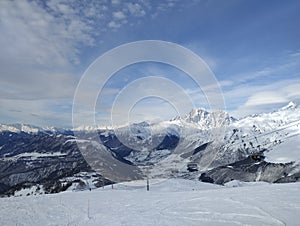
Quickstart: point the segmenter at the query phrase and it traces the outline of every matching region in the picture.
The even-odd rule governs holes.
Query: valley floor
[[[139,182],[133,182],[126,185],[117,183],[112,190],[111,186],[90,191],[73,192],[69,191],[59,194],[4,198],[0,199],[0,225],[86,225],[122,225],[126,226],[155,225],[170,225],[174,226],[193,225],[197,226],[202,225],[299,225],[300,219],[300,183],[280,184],[254,183],[232,183],[227,187],[179,179],[161,181],[150,181],[150,191],[145,190],[145,181]]]

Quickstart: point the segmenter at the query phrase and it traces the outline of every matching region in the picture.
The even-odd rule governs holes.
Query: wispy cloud
[[[116,31],[131,20],[131,25],[135,22],[135,18],[142,19],[145,15],[153,13],[161,3],[153,4],[146,0],[132,2],[116,0],[108,1],[86,1],[50,0],[46,1],[30,0],[19,1],[13,0],[11,1],[0,1],[0,74],[0,92],[1,106],[0,113],[3,119],[20,120],[37,122],[32,116],[39,116],[45,119],[44,123],[49,123],[50,114],[56,119],[54,111],[61,114],[58,105],[64,105],[66,100],[71,105],[73,96],[79,77],[82,52],[86,47],[93,47],[100,42],[102,34],[110,30]],[[60,104],[53,106],[52,101]]]
[[[288,101],[288,99],[283,95],[277,92],[273,91],[261,91],[263,92],[259,92],[250,96],[244,105],[246,107],[251,107],[255,106],[273,104],[284,103]]]
[[[126,4],[127,8],[126,10],[128,10],[128,11],[131,15],[139,17],[147,15],[146,14],[146,12],[141,5],[141,4],[136,3],[132,3],[130,2]]]
[[[143,39],[159,39],[177,42],[199,54],[215,73],[224,94],[228,109],[237,115],[260,111],[262,106],[279,105],[288,100],[299,100],[299,67],[300,63],[298,43],[293,37],[298,37],[296,29],[288,28],[297,24],[286,15],[295,14],[296,3],[282,7],[276,7],[266,13],[265,10],[259,10],[258,19],[249,18],[236,1],[223,3],[215,2],[166,0],[162,1],[138,0],[105,0],[101,1],[61,0],[50,0],[44,1],[36,0],[0,1],[0,110],[1,120],[14,121],[21,121],[42,124],[62,123],[71,119],[70,110],[75,89],[81,74],[90,61],[108,49],[125,42]],[[209,92],[211,99],[216,85],[204,78],[200,87],[195,87],[194,82],[174,70],[150,67],[134,71],[116,80],[117,86],[108,86],[103,90],[104,110],[109,113],[111,104],[123,85],[143,76],[165,76],[180,85],[191,98],[197,107],[207,106],[207,97],[204,92]],[[143,115],[142,108],[147,112],[154,112],[149,116],[164,113],[169,105],[163,101],[153,101],[152,106],[148,100],[144,104],[140,103],[136,114]],[[268,61],[259,56],[265,56],[268,51],[284,55],[280,58],[270,57]],[[152,84],[155,88],[171,92],[160,84]],[[89,90],[82,97],[83,101],[90,100]],[[256,9],[256,4],[249,4],[249,8]],[[175,98],[172,102],[185,105]],[[268,5],[259,3],[262,9]],[[267,42],[271,45],[261,49]],[[276,29],[272,28],[274,19]],[[197,74],[191,66],[190,71]],[[255,65],[254,61],[263,63]],[[93,81],[92,87],[98,83]],[[289,26],[284,26],[288,20]],[[263,37],[256,38],[257,34]],[[191,60],[187,59],[186,65]],[[235,18],[241,18],[240,22]],[[279,47],[275,43],[281,43]]]
[[[6,107],[0,109],[0,118],[6,120],[6,123],[15,123],[17,122],[22,123],[35,122],[34,124],[46,126],[69,127],[71,124],[71,116],[70,118],[71,110],[71,105],[68,99],[60,99],[59,101],[54,99],[40,100],[21,100],[15,99],[11,100],[5,99],[0,99],[0,105]]]
[[[116,11],[118,12],[113,12],[113,17],[118,20],[121,20],[126,18],[125,14],[121,11]]]
[[[231,113],[236,117],[242,117],[246,116],[250,114],[254,114],[263,112],[267,112],[275,109],[286,104],[290,101],[295,101],[296,103],[300,103],[300,79],[287,79],[273,82],[266,85],[258,85],[254,86],[244,85],[224,93],[226,100],[235,104],[236,104],[236,108],[231,109]]]

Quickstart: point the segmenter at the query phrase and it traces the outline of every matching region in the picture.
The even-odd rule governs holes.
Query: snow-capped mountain
[[[42,128],[25,124],[9,124],[11,125],[0,124],[0,132],[5,131],[7,131],[17,133],[23,132],[28,133],[37,133],[42,130]]]
[[[41,128],[22,124],[8,125],[0,124],[0,194],[11,194],[22,186],[44,184],[48,185],[48,190],[58,191],[64,187],[66,179],[81,172],[93,173],[95,169],[87,164],[86,160],[87,156],[81,154],[79,147],[91,153],[100,153],[97,160],[98,174],[98,181],[104,178],[113,179],[112,170],[105,170],[121,164],[129,165],[128,169],[136,171],[135,177],[144,178],[147,172],[148,177],[177,177],[198,178],[202,172],[202,180],[225,183],[232,179],[279,181],[299,181],[300,143],[300,108],[292,102],[274,112],[252,115],[238,120],[231,117],[225,111],[209,112],[203,109],[193,109],[189,114],[182,118],[176,118],[169,121],[151,123],[147,122],[136,123],[114,129],[102,127],[79,127],[73,131],[53,128]],[[190,162],[198,163],[200,173],[189,174],[186,170],[186,165]],[[264,155],[264,160],[258,162],[250,157],[256,154]],[[69,182],[68,186],[73,186]]]
[[[229,127],[233,131],[232,136],[227,138],[228,141],[234,145],[239,146],[243,145],[247,147],[254,147],[259,149],[266,148],[272,151],[275,147],[279,146],[285,146],[285,143],[295,138],[299,140],[300,132],[300,108],[294,103],[292,102],[284,107],[276,111],[270,113],[266,113],[255,115],[250,116],[236,121],[232,123]],[[300,148],[295,145],[295,149]],[[291,153],[286,152],[287,156]],[[237,143],[239,139],[240,143]]]
[[[47,127],[40,127],[32,125],[19,123],[11,124],[1,124],[0,122],[0,132],[4,132],[23,133],[33,134],[40,133],[63,133],[64,131],[68,131],[67,129],[52,127],[51,126]]]
[[[300,129],[300,109],[296,104],[291,102],[286,106],[273,112],[254,115],[249,116],[239,120],[231,118],[226,112],[209,113],[203,109],[193,110],[184,118],[176,118],[170,121],[158,123],[155,128],[168,128],[167,135],[173,134],[176,139],[176,148],[170,151],[168,147],[155,149],[146,151],[133,151],[125,158],[137,164],[151,164],[155,166],[152,169],[153,176],[163,176],[163,174],[173,174],[174,169],[183,169],[189,161],[198,162],[201,171],[204,171],[225,165],[241,161],[249,156],[259,153],[263,153],[268,161],[285,164],[289,170],[280,172],[285,173],[290,170],[300,162],[300,148],[299,143]],[[222,127],[222,133],[217,133],[214,128]],[[268,168],[276,167],[278,165],[267,165]],[[255,161],[249,164],[256,164]],[[276,176],[283,176],[280,173]],[[176,134],[171,132],[176,130]]]
[[[283,126],[290,125],[294,125],[291,123],[299,123],[300,115],[299,117],[300,110],[296,104],[292,102],[289,103],[289,104],[283,107],[276,111],[274,111],[270,113],[266,113],[258,114],[246,117],[239,120],[234,123],[233,122],[233,126],[246,128],[250,129],[248,128],[254,127],[250,130],[254,130],[256,132],[261,132],[261,133],[269,131],[273,131],[274,129],[278,129]]]
[[[235,119],[231,117],[230,117],[228,113],[224,111],[216,111],[210,112],[202,108],[198,109],[192,109],[185,117],[181,119],[179,118],[175,118],[174,121],[178,120],[182,122],[183,123],[190,123],[196,125],[202,129],[210,129],[214,127],[217,127],[226,126],[235,121]]]

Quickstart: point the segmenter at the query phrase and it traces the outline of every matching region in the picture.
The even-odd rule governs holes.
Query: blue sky
[[[159,1],[142,0],[134,1],[105,0],[101,1],[60,0],[38,1],[10,1],[2,0],[0,4],[0,107],[0,122],[5,123],[21,122],[45,126],[57,126],[62,127],[71,126],[73,97],[80,78],[89,65],[106,51],[125,43],[143,40],[162,40],[176,43],[190,49],[201,57],[209,66],[220,84],[225,100],[226,110],[236,117],[241,117],[251,114],[273,110],[284,105],[290,101],[300,102],[300,1],[245,1],[241,0],[215,1],[177,1],[173,0]],[[131,66],[115,74],[106,85],[96,107],[97,123],[109,125],[111,108],[114,100],[121,90],[135,80],[147,76],[162,76],[176,83],[191,96],[195,107],[208,107],[203,92],[182,72],[167,65],[149,62]],[[130,117],[140,120],[166,119],[177,115],[171,103],[158,98],[149,98],[136,104]],[[160,84],[153,88],[161,89]]]

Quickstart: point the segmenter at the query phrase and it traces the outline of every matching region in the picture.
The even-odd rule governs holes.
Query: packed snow
[[[112,187],[99,188],[91,191],[65,192],[59,194],[4,198],[0,199],[0,225],[8,225],[90,225],[126,225],[130,226],[151,225],[170,225],[174,226],[193,225],[197,226],[202,225],[299,225],[300,219],[300,183],[280,184],[256,183],[243,183],[235,181],[225,186],[221,186],[180,179],[171,179],[173,180],[150,181],[150,191],[146,191],[146,181],[131,182],[124,184],[116,184]]]

